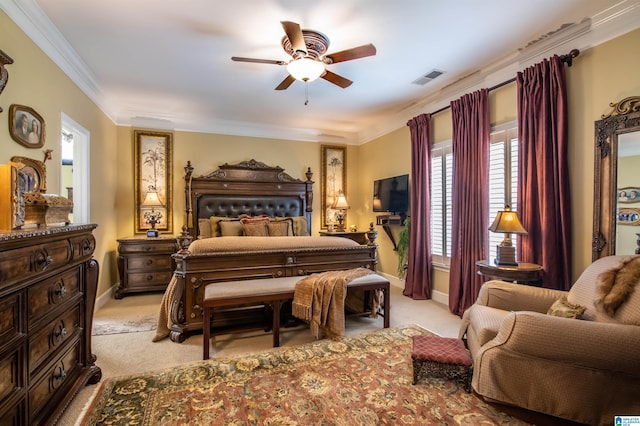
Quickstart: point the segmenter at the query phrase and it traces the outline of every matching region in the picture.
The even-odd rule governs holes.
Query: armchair
[[[615,415],[637,415],[640,411],[640,285],[616,311],[613,317],[596,309],[593,302],[597,295],[598,278],[602,272],[615,270],[630,256],[610,256],[598,260],[587,268],[568,292],[532,287],[500,281],[490,281],[484,284],[474,305],[464,313],[459,336],[466,339],[474,364],[472,388],[487,400],[508,404],[587,424],[612,424]],[[548,315],[549,308],[562,296],[566,296],[568,302],[586,308],[581,320]]]

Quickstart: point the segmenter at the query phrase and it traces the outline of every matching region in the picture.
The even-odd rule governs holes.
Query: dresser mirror
[[[614,254],[634,254],[639,248],[640,221],[636,213],[640,211],[640,193],[636,192],[640,184],[640,96],[626,98],[616,103],[609,104],[613,110],[595,123],[594,206],[592,248],[592,260]]]

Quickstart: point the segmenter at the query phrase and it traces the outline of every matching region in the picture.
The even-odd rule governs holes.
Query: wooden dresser
[[[165,291],[175,269],[172,254],[176,253],[178,249],[175,237],[171,236],[148,237],[141,236],[139,237],[124,238],[118,240],[118,264],[120,279],[120,283],[115,292],[115,298],[119,299],[128,293],[155,291]]]
[[[70,225],[61,227],[45,227],[0,233],[0,425],[54,424],[79,390],[89,383],[97,383],[101,378],[101,369],[95,365],[95,358],[91,350],[91,332],[99,269],[97,261],[91,257],[95,248],[95,239],[92,232],[96,225]]]

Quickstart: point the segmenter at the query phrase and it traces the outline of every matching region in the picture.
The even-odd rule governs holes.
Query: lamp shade
[[[143,207],[164,207],[158,196],[157,192],[155,191],[150,191],[148,192],[147,192],[144,200],[142,204]]]
[[[489,228],[490,231],[495,232],[505,233],[522,234],[527,234],[527,232],[522,225],[516,212],[511,210],[508,204],[503,211],[499,211],[496,216],[493,222]]]
[[[350,208],[350,207],[347,201],[343,192],[339,191],[338,195],[335,200],[331,207],[334,209],[345,210]]]
[[[287,70],[290,75],[299,81],[310,82],[319,78],[325,71],[325,67],[321,62],[307,58],[301,58],[290,61],[287,66]]]

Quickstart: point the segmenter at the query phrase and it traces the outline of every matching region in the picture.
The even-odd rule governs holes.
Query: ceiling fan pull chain
[[[308,104],[308,82],[305,81],[305,106],[309,105]]]

